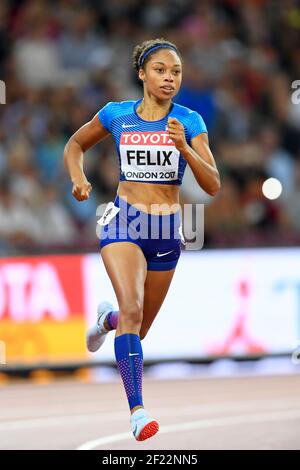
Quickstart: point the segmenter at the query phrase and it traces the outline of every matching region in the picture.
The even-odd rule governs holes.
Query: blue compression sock
[[[119,370],[122,378],[126,393],[130,409],[131,409],[137,406],[143,406],[142,393],[143,356],[143,353],[140,338],[137,334],[124,334],[115,338],[115,355]]]

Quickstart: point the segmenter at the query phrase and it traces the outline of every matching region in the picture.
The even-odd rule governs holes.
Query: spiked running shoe
[[[102,345],[106,338],[106,334],[111,330],[107,330],[104,326],[104,322],[108,314],[114,310],[112,305],[107,301],[103,301],[98,305],[97,312],[97,321],[95,325],[89,329],[87,333],[86,338],[87,349],[91,352],[96,352]]]
[[[132,415],[130,420],[134,437],[138,441],[143,441],[153,436],[157,433],[159,429],[159,425],[157,421],[150,419],[147,412],[142,408],[137,409]]]

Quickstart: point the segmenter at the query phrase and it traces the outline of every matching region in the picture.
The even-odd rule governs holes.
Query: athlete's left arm
[[[168,123],[168,128],[169,136],[175,145],[187,162],[192,170],[197,182],[209,195],[214,196],[217,194],[220,189],[220,176],[213,156],[209,146],[209,142],[207,133],[201,133],[190,140],[192,145],[188,145],[185,138],[184,127],[176,118],[169,118]]]

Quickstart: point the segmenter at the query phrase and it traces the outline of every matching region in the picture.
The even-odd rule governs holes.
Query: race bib
[[[159,182],[178,180],[178,172],[180,152],[176,148],[173,142],[165,131],[158,131],[156,132],[126,132],[121,134],[120,148],[121,170],[127,180],[140,181],[152,181]]]
[[[115,216],[120,210],[120,208],[116,206],[115,206],[113,202],[109,202],[102,216],[96,223],[103,226],[108,224]]]

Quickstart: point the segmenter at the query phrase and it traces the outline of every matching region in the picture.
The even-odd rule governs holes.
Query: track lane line
[[[300,409],[295,410],[280,412],[264,413],[247,415],[243,415],[232,417],[216,418],[200,420],[190,422],[180,423],[172,425],[162,426],[159,431],[159,434],[164,434],[181,431],[186,431],[216,427],[229,426],[243,424],[247,424],[267,422],[273,422],[285,420],[291,420],[300,419]],[[88,441],[76,448],[76,450],[92,450],[101,446],[134,438],[131,432],[123,433],[111,435]]]

